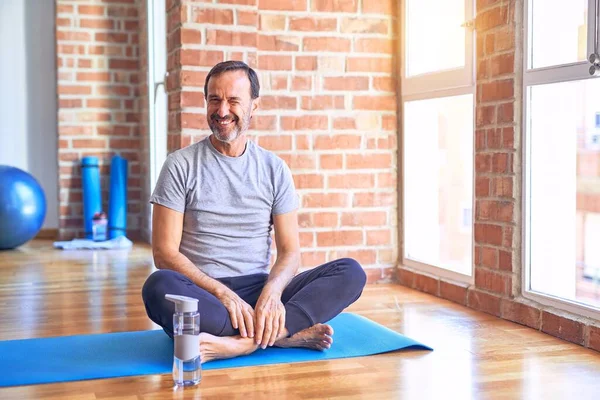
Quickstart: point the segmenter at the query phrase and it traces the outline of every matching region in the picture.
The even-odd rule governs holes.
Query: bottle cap
[[[167,294],[166,293],[165,298],[175,304],[175,308],[176,312],[194,312],[198,310],[198,299],[192,298],[186,296]]]

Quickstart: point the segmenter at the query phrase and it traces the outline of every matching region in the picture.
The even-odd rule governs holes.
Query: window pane
[[[465,64],[466,29],[460,26],[465,22],[465,0],[406,0],[406,73],[407,77],[433,72],[444,71],[460,68],[464,68]]]
[[[531,64],[532,68],[538,68],[571,63],[587,60],[587,28],[588,0],[569,0],[567,6],[564,0],[532,0],[532,6],[530,10],[532,23],[531,32],[531,53],[532,57]]]
[[[473,151],[473,95],[469,95],[405,102],[404,150],[404,179],[405,257],[409,259],[471,276],[472,243]]]
[[[600,80],[585,80],[536,86],[530,89],[530,143],[528,149],[530,182],[528,187],[529,199],[528,205],[530,230],[529,242],[531,290],[600,307],[600,98],[597,94],[600,90]]]

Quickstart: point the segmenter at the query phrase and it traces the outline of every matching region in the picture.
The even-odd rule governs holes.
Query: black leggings
[[[366,274],[358,262],[349,258],[342,258],[296,275],[284,290],[281,298],[286,310],[286,320],[285,324],[290,336],[315,324],[327,322],[359,298],[366,282]],[[200,315],[200,330],[217,336],[231,336],[239,334],[239,330],[233,328],[228,311],[216,297],[194,284],[189,278],[175,271],[163,269],[156,271],[148,277],[141,291],[147,314],[151,320],[161,326],[168,335],[172,338],[174,304],[164,298],[166,294],[182,295],[198,299],[198,308]],[[233,291],[252,307],[254,308],[268,277],[267,273],[217,279]]]

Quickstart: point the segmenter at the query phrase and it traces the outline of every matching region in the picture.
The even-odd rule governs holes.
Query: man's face
[[[207,104],[207,118],[210,129],[218,140],[227,143],[234,141],[248,129],[252,114],[256,108],[256,102],[251,99],[250,82],[245,72],[240,70],[236,71],[226,72],[215,77],[211,77],[208,83]]]

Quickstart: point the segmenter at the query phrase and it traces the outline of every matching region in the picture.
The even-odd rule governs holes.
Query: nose
[[[217,112],[219,116],[219,117],[223,118],[229,115],[229,106],[227,101],[226,100],[222,100],[220,104]]]

